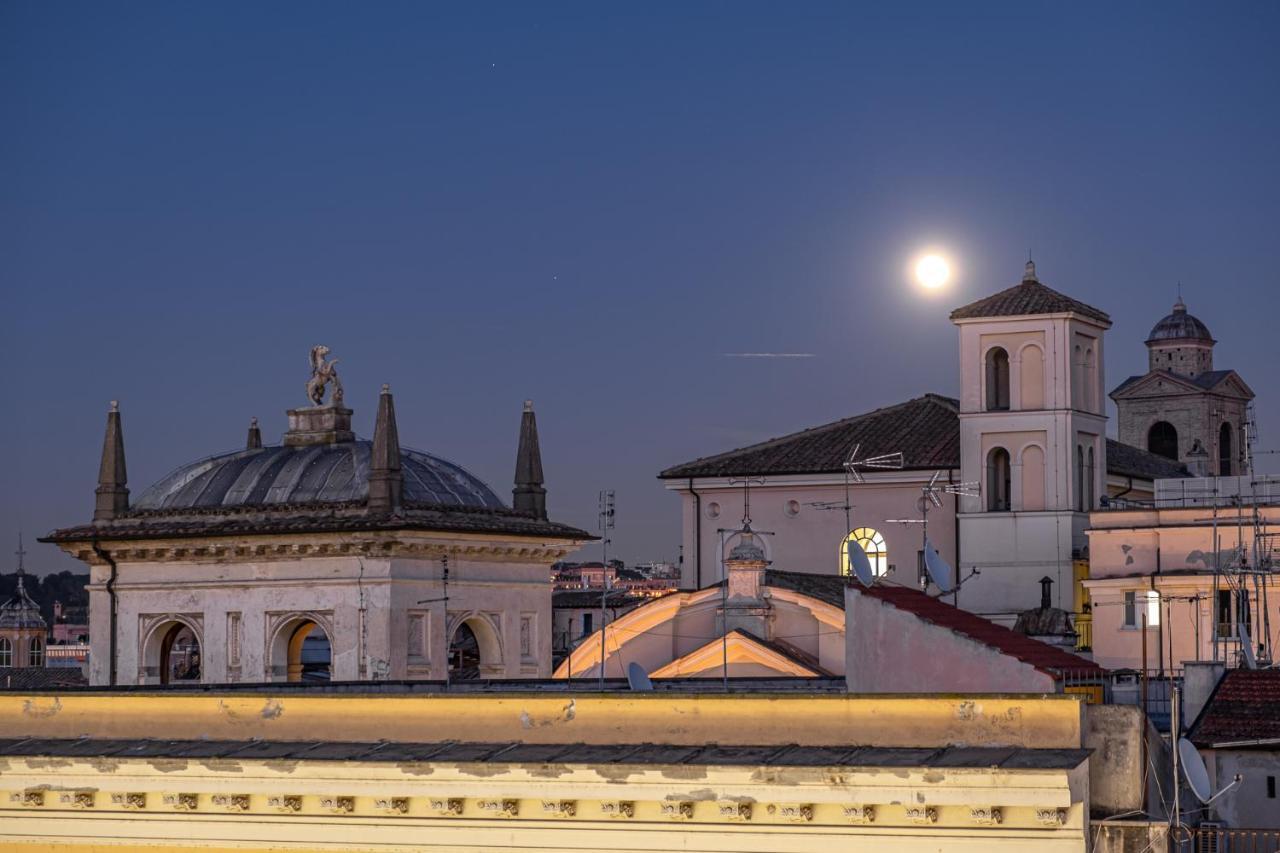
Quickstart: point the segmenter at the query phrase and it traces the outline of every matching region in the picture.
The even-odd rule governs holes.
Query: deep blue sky
[[[1218,366],[1238,368],[1255,389],[1264,445],[1280,448],[1280,389],[1276,373],[1276,231],[1280,216],[1280,6],[1274,3],[1160,4],[569,4],[4,2],[0,7],[0,272],[3,281],[0,539],[6,569],[19,523],[33,535],[89,519],[106,402],[122,401],[133,494],[183,461],[240,446],[248,417],[259,416],[271,441],[284,430],[284,409],[302,404],[309,345],[323,341],[335,351],[360,432],[369,433],[380,383],[393,383],[402,441],[463,463],[509,497],[521,400],[536,399],[553,517],[593,528],[597,489],[618,491],[617,551],[630,561],[677,556],[679,503],[653,477],[666,465],[958,384],[950,308],[1014,283],[1031,248],[1045,283],[1111,312],[1107,385],[1146,369],[1142,339],[1173,302],[1180,279],[1189,306],[1219,337]],[[911,256],[928,244],[947,248],[959,266],[953,288],[925,299],[903,275]],[[29,545],[36,571],[78,566],[48,546]],[[809,359],[730,359],[739,351],[811,351]]]

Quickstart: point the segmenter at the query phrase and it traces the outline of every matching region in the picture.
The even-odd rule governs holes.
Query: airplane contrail
[[[796,353],[786,352],[738,352],[734,353],[723,353],[722,357],[739,358],[815,358],[817,354],[800,352]]]

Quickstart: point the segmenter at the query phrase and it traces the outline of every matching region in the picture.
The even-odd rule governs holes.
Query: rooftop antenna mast
[[[846,519],[845,535],[841,550],[844,565],[840,565],[841,574],[853,573],[863,585],[869,586],[874,582],[875,574],[861,546],[852,539],[852,526],[850,490],[852,484],[865,484],[863,472],[871,470],[902,470],[904,466],[904,454],[900,451],[864,457],[860,457],[861,443],[856,441],[843,462],[845,498],[843,507]]]
[[[741,527],[735,531],[723,528],[719,529],[721,540],[720,556],[721,562],[721,584],[722,682],[722,688],[727,693],[729,689],[728,678],[728,660],[727,647],[728,627],[727,622],[728,610],[727,606],[729,582],[725,565],[726,546],[726,533],[739,533],[743,536],[773,535],[764,531],[754,531],[751,526],[750,499],[750,490],[752,485],[761,486],[765,483],[765,478],[758,476],[729,477],[728,484],[733,485],[743,485],[743,513]]]
[[[910,519],[886,519],[887,523],[920,524],[922,533],[922,558],[924,571],[917,577],[923,592],[931,579],[943,594],[951,593],[955,602],[958,596],[958,589],[961,584],[979,573],[976,567],[965,579],[957,581],[951,567],[938,553],[928,538],[928,514],[930,507],[939,508],[943,507],[942,494],[949,494],[955,496],[976,497],[981,495],[980,482],[974,481],[938,485],[943,473],[937,470],[921,489],[922,495],[916,504],[921,514],[920,518]]]
[[[609,590],[608,561],[608,550],[610,542],[610,532],[615,528],[615,491],[610,489],[600,491],[598,497],[598,526],[602,534],[602,584],[600,610],[601,656],[599,678],[599,686],[603,691],[605,680],[607,641],[606,623],[607,599]]]
[[[417,601],[418,604],[444,603],[444,616],[441,622],[444,627],[445,633],[445,690],[449,689],[451,681],[450,673],[451,669],[449,660],[451,639],[448,635],[448,600],[449,562],[447,553],[441,555],[442,573],[441,577],[442,593],[440,597]]]

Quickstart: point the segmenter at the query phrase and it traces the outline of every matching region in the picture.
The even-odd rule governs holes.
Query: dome
[[[1186,340],[1205,341],[1213,342],[1212,336],[1206,325],[1197,318],[1187,312],[1186,307],[1180,297],[1173,307],[1173,312],[1159,321],[1153,328],[1146,343]]]
[[[361,440],[303,446],[267,446],[228,453],[182,466],[151,486],[133,504],[133,510],[156,510],[225,507],[241,505],[282,505],[332,502],[365,501],[368,497],[372,442]],[[400,455],[403,478],[403,498],[405,502],[481,508],[504,508],[504,504],[487,484],[459,466],[423,452],[401,449]]]
[[[46,629],[46,623],[40,613],[39,607],[30,597],[25,590],[23,582],[23,577],[20,573],[18,587],[13,597],[0,606],[0,629]]]
[[[766,556],[764,550],[756,541],[755,537],[748,529],[743,535],[740,540],[730,552],[726,562],[766,562]]]

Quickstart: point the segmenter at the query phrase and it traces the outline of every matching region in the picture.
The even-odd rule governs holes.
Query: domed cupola
[[[1171,313],[1155,324],[1146,342],[1149,350],[1149,365],[1151,370],[1164,370],[1192,378],[1213,369],[1212,352],[1215,341],[1205,323],[1188,312],[1185,304],[1179,295]]]

